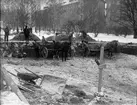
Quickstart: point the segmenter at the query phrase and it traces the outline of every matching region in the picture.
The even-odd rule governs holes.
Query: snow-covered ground
[[[94,33],[88,33],[89,36],[98,41],[107,41],[118,40],[120,42],[124,43],[128,43],[132,42],[133,43],[137,43],[137,39],[133,39],[133,35],[130,35],[126,37],[122,36],[116,36],[112,34],[107,35],[109,34],[100,33],[97,37],[94,37]],[[40,31],[40,33],[36,33],[34,31],[34,34],[36,34],[41,40],[43,35],[45,38],[46,38],[50,36],[56,35],[53,33],[54,32],[50,33],[46,31]]]
[[[46,38],[50,36],[54,36],[56,34],[54,32],[42,31],[36,33],[34,30],[33,33],[39,37],[41,40],[43,35],[45,38]]]
[[[2,105],[29,105],[20,100],[18,96],[13,92],[9,91],[3,91],[5,92],[1,92],[1,98],[2,96],[1,101]]]
[[[110,35],[104,33],[100,33],[97,37],[94,37],[94,33],[88,33],[89,36],[98,41],[107,41],[118,40],[120,42],[124,43],[128,43],[132,42],[133,43],[137,43],[137,39],[133,39],[133,35],[130,35],[126,37],[122,36],[116,36],[112,34],[108,34]],[[56,35],[52,32],[50,33],[46,31],[40,31],[40,33],[36,33],[34,32],[32,33],[36,34],[41,40],[43,35],[45,38],[46,38],[50,36]]]
[[[62,91],[62,89],[69,94],[70,94],[68,90],[64,86],[64,84],[71,87],[70,89],[73,89],[73,91],[75,91],[74,89],[79,89],[83,90],[87,95],[92,96],[96,91],[97,93],[98,85],[98,77],[99,69],[93,58],[87,58],[73,57],[75,58],[65,61],[67,62],[63,62],[60,60],[56,61],[45,59],[41,59],[37,60],[26,58],[28,59],[16,59],[18,58],[3,59],[2,64],[2,65],[6,70],[11,72],[16,75],[17,73],[14,69],[18,70],[23,73],[24,72],[28,72],[24,69],[27,68],[35,73],[39,75],[46,75],[44,81],[41,86],[42,88],[53,96],[54,96],[53,92],[58,92]],[[94,103],[91,105],[135,105],[136,101],[137,81],[137,57],[133,55],[121,54],[117,55],[115,55],[113,59],[105,59],[106,68],[103,69],[103,80],[102,91],[107,97],[103,99],[106,103],[107,104],[96,104]],[[47,93],[40,92],[40,93],[36,92],[35,95],[29,92],[25,92],[28,94],[24,94],[31,104],[29,105],[43,105],[43,102],[47,102],[48,98],[46,98],[42,97],[47,95]],[[66,104],[71,101],[64,101],[67,102],[59,105],[90,105],[92,104],[87,104],[91,101],[95,102],[94,101],[89,99],[89,102],[85,100],[83,104],[79,103],[80,104]],[[13,80],[15,81],[14,77],[11,74]],[[61,96],[66,97],[62,94]],[[67,97],[71,98],[72,96]],[[66,82],[63,81],[66,80]]]
[[[137,39],[133,39],[133,35],[130,35],[126,37],[122,36],[116,36],[112,34],[108,34],[110,35],[101,33],[96,37],[94,37],[94,33],[88,33],[88,35],[91,35],[89,36],[98,41],[107,41],[118,40],[120,42],[124,43],[128,43],[132,42],[133,43],[137,43]]]
[[[130,35],[126,37],[122,36],[116,36],[113,34],[109,34],[109,35],[104,33],[100,33],[97,37],[94,37],[94,33],[88,33],[89,36],[98,41],[107,41],[118,40],[120,42],[124,43],[128,43],[132,42],[133,43],[137,43],[137,39],[133,39],[133,35]],[[33,29],[33,33],[39,37],[41,40],[43,35],[45,38],[46,38],[50,36],[52,36],[56,34],[54,32],[50,32],[41,30],[41,31],[36,33]],[[4,33],[5,32],[1,31],[2,38],[4,38]],[[13,35],[8,38],[11,39],[15,36]],[[11,31],[11,33],[14,33],[16,31]]]

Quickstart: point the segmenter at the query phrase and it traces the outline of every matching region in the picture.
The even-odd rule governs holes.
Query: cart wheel
[[[48,54],[48,49],[45,47],[43,47],[43,48],[40,53],[42,54],[40,55],[44,58],[47,58]]]

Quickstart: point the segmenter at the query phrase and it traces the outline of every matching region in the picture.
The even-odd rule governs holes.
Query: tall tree
[[[104,24],[102,28],[102,23],[104,23],[104,8],[102,12],[102,9],[100,7],[100,1],[96,0],[87,0],[85,2],[84,0],[82,7],[83,9],[82,13],[83,11],[83,22],[80,23],[83,25],[80,25],[84,27],[82,28],[87,31],[93,32],[97,35],[98,32],[102,32],[100,31],[103,30]]]
[[[50,5],[49,9],[49,13],[48,14],[50,18],[50,20],[52,24],[52,29],[55,30],[60,28],[60,24],[61,22],[60,18],[63,12],[64,12],[62,6],[62,1],[60,0],[48,0],[48,5]]]
[[[2,7],[1,7],[4,12],[3,13],[2,20],[4,20],[4,23],[11,25],[13,27],[22,27],[27,23],[29,23],[31,25],[33,23],[31,17],[32,19],[32,14],[36,11],[38,6],[37,5],[37,0],[1,0],[1,3]]]
[[[120,15],[121,24],[125,25],[125,24],[132,28],[132,29],[134,33],[134,38],[137,38],[137,0],[121,0],[120,2],[121,6],[120,11],[121,14]]]

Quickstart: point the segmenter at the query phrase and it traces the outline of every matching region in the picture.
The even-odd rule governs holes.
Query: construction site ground
[[[130,55],[124,54],[121,53],[114,56],[113,58],[109,59],[105,59],[104,62],[106,64],[106,68],[103,69],[103,81],[102,90],[105,96],[103,99],[102,103],[97,103],[94,99],[94,92],[95,94],[98,90],[98,86],[99,72],[98,66],[95,62],[93,57],[86,58],[78,57],[71,58],[65,62],[60,61],[62,60],[43,59],[21,58],[23,59],[15,58],[3,58],[2,61],[2,66],[6,68],[6,70],[8,70],[12,71],[12,73],[16,74],[16,72],[11,70],[17,69],[20,72],[25,72],[24,68],[26,67],[27,68],[35,73],[39,75],[46,75],[45,80],[44,80],[42,85],[43,89],[36,89],[32,87],[28,87],[34,91],[35,92],[32,92],[22,91],[24,95],[27,99],[30,104],[31,105],[136,105],[137,80],[137,56]],[[78,91],[84,92],[83,93],[84,97],[81,97],[77,95]],[[13,76],[14,82],[18,82],[16,78],[14,77]]]

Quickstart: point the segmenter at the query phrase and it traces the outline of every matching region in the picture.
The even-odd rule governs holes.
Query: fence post
[[[98,88],[98,92],[101,92],[102,84],[102,79],[103,71],[103,67],[99,67],[99,77]],[[104,48],[105,44],[103,45],[102,46],[100,50],[100,64],[101,66],[104,62]]]
[[[136,105],[137,105],[137,90],[136,92]]]

